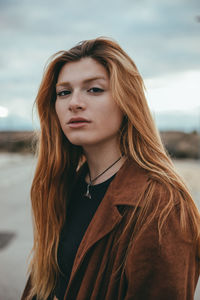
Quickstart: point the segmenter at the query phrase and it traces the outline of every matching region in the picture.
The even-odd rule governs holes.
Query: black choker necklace
[[[90,180],[88,184],[87,185],[87,190],[85,195],[84,196],[90,199],[91,199],[90,188],[96,180],[106,172],[113,166],[121,159],[123,155],[121,156],[113,163],[101,173],[93,179],[91,179],[90,172],[88,173],[89,175],[89,180]]]

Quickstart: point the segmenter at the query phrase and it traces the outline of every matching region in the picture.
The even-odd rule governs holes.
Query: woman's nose
[[[78,92],[74,92],[71,94],[71,98],[69,104],[69,110],[71,111],[80,110],[84,110],[85,108],[85,102],[83,98],[83,97],[80,92],[76,91]]]

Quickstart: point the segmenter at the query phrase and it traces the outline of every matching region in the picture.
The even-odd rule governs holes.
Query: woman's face
[[[109,142],[112,143],[117,141],[117,137],[122,121],[123,115],[119,108],[114,101],[111,94],[109,78],[106,69],[99,63],[93,59],[88,57],[89,58],[82,58],[80,61],[67,63],[62,68],[59,74],[56,89],[57,96],[55,106],[56,111],[60,124],[65,135],[71,143],[86,148],[90,146],[99,146]]]

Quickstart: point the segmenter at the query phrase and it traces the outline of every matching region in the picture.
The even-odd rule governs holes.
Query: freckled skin
[[[72,144],[79,145],[85,148],[89,146],[103,146],[104,143],[117,143],[117,136],[122,121],[123,115],[121,111],[113,99],[111,94],[109,78],[106,69],[92,58],[84,58],[76,62],[71,62],[64,65],[59,74],[56,90],[57,96],[55,107],[63,132]],[[70,128],[69,124],[67,124],[72,117],[83,117],[90,122],[79,128]],[[89,82],[84,82],[87,78],[101,77],[101,79],[96,79]]]

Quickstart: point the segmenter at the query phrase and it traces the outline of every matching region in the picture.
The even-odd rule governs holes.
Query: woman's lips
[[[85,126],[90,123],[90,122],[84,119],[76,119],[78,120],[73,119],[69,121],[68,126],[71,128],[80,128]]]
[[[68,126],[71,128],[80,128],[85,126],[91,122],[85,121],[73,121],[69,123],[68,122]]]

